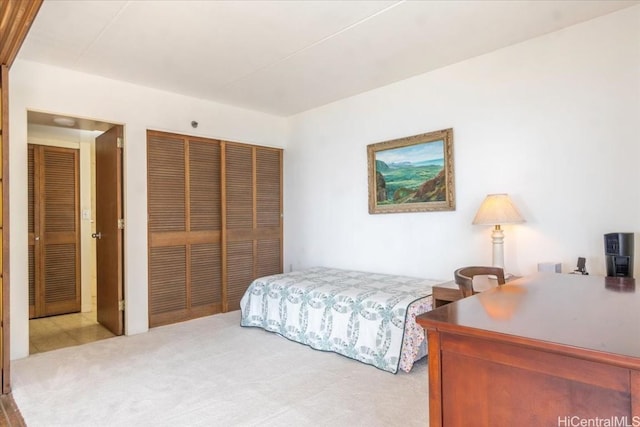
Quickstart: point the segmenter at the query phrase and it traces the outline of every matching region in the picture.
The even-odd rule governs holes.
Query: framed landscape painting
[[[454,166],[453,157],[453,129],[447,129],[438,131],[367,145],[368,166],[369,214],[386,213],[437,211],[455,210]]]

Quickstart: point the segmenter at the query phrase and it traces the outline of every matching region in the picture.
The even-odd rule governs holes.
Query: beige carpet
[[[410,374],[401,372],[395,375],[332,353],[324,353],[261,330],[239,327],[240,312],[236,311],[153,329],[148,333],[127,337],[119,337],[35,355],[12,362],[13,395],[28,427],[55,426],[421,426],[428,425],[427,358],[418,362]]]

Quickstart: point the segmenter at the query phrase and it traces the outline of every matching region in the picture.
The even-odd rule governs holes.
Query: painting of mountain
[[[376,165],[378,204],[391,204],[416,203],[442,201],[446,200],[446,182],[444,178],[444,147],[443,140],[430,142],[376,152]]]
[[[455,210],[454,172],[453,155],[453,128],[367,145],[369,196],[369,213],[380,213],[422,212],[431,211]]]

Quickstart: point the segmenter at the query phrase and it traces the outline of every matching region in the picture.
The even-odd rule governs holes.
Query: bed
[[[431,286],[443,281],[320,267],[264,277],[254,280],[241,299],[241,325],[247,327],[258,327],[319,350],[334,352],[396,374],[399,368],[408,373],[415,362],[426,355],[425,331],[415,322],[415,316],[430,310],[432,306]]]

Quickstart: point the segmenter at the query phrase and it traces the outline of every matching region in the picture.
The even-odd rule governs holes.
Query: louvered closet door
[[[35,220],[36,214],[35,212],[37,207],[35,201],[37,197],[36,192],[37,189],[35,185],[36,178],[35,161],[35,147],[29,144],[28,149],[28,290],[29,312],[29,318],[36,318],[36,301],[35,297],[36,291],[36,275],[35,252],[35,231],[36,225],[39,229],[39,220],[37,226]]]
[[[225,143],[224,148],[225,174],[224,180],[225,196],[225,226],[226,257],[225,270],[226,284],[225,291],[226,311],[240,309],[239,301],[253,279],[282,272],[282,183],[281,179],[282,167],[282,150],[231,143]]]
[[[38,317],[79,312],[81,298],[80,287],[79,184],[79,151],[75,149],[33,145],[28,145],[28,191],[29,249],[28,253],[29,265],[29,293],[30,317]]]
[[[220,157],[220,141],[149,131],[148,136],[148,202],[149,236],[149,313],[150,327],[217,313],[222,311]]]

